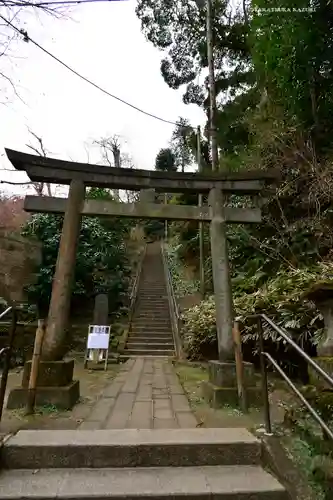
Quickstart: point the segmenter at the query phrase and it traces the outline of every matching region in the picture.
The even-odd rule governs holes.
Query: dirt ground
[[[208,374],[204,367],[198,364],[176,363],[174,365],[179,378],[190,401],[192,409],[196,416],[202,427],[220,428],[221,427],[245,427],[249,429],[255,429],[263,426],[264,422],[263,412],[261,408],[262,402],[258,400],[258,408],[251,408],[246,415],[238,409],[227,405],[219,409],[212,409],[207,402],[203,399],[201,385],[203,381],[208,380]],[[274,387],[270,394],[270,409],[272,422],[278,424],[283,422],[285,412],[284,405],[287,400],[293,396],[283,387],[283,384],[273,383]]]
[[[74,379],[80,380],[80,391],[81,397],[79,403],[74,407],[72,411],[60,411],[52,406],[37,408],[34,416],[25,416],[24,410],[6,410],[6,401],[0,426],[0,434],[14,433],[20,429],[75,429],[89,413],[94,403],[96,402],[105,386],[112,380],[119,370],[119,365],[108,364],[108,371],[104,371],[102,366],[97,369],[89,369],[85,370],[83,367],[83,357],[76,354],[75,359]],[[11,389],[21,385],[22,373],[22,367],[11,371],[8,378],[6,397]]]

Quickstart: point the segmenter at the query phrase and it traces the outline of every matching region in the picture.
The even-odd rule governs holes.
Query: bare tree
[[[53,5],[51,1],[44,2],[37,0],[1,0],[0,5],[0,55],[2,62],[0,73],[0,87],[4,98],[0,101],[4,104],[8,103],[9,99],[7,94],[8,88],[20,99],[17,88],[16,83],[10,75],[10,71],[6,69],[6,61],[16,57],[15,51],[13,48],[13,42],[21,37],[24,42],[29,42],[29,33],[21,28],[28,15],[34,11],[42,21],[43,15],[51,15],[57,18],[65,17],[65,12],[68,12],[68,5],[57,2]]]
[[[30,144],[26,144],[27,147],[33,151],[33,152],[42,157],[46,157],[49,153],[46,149],[44,145],[43,139],[36,134],[32,130],[28,129],[30,133],[37,142],[37,146]],[[51,184],[50,183],[38,182],[32,182],[32,184],[37,194],[37,195],[42,196],[44,193],[44,188],[46,188],[48,196],[52,196]]]
[[[123,142],[120,135],[115,134],[108,137],[102,137],[101,139],[93,141],[93,144],[99,146],[101,153],[103,163],[111,167],[119,168],[123,167],[128,168],[134,168],[134,164],[131,156],[127,152],[122,151],[123,145],[122,147]],[[127,200],[132,199],[130,200],[135,200],[135,195],[125,192]],[[114,189],[113,192],[116,199],[120,200],[119,190]]]
[[[99,146],[101,150],[103,160],[108,166],[112,167],[121,168],[121,151],[120,149],[121,145],[120,140],[120,136],[116,134],[112,135],[114,136],[106,137],[102,138],[98,140],[94,140],[93,143]],[[112,158],[110,157],[112,153]]]

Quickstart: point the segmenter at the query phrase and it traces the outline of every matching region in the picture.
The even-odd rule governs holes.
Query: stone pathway
[[[101,396],[85,420],[80,424],[79,429],[122,429],[126,428],[149,429],[193,428],[197,426],[197,421],[192,413],[187,399],[172,365],[167,358],[134,358],[129,360],[122,366],[121,370],[114,380],[104,390]]]

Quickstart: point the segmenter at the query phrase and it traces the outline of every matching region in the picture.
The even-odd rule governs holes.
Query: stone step
[[[196,428],[192,429],[145,430],[129,429],[85,430],[23,430],[6,440],[1,450],[1,467],[8,469],[73,468],[137,467],[170,466],[178,467],[185,466],[224,465],[259,465],[261,458],[261,442],[246,429],[238,428]]]
[[[133,349],[138,350],[136,349],[143,350],[173,350],[174,348],[174,343],[172,342],[159,342],[145,341],[141,342],[133,339],[126,344],[126,349],[131,350]]]
[[[167,290],[166,285],[164,279],[164,275],[162,280],[157,278],[156,277],[158,273],[155,273],[155,277],[151,279],[144,279],[140,280],[139,284],[139,288],[145,287],[146,288],[150,288],[160,290]]]
[[[157,336],[152,334],[150,335],[143,336],[134,334],[130,334],[128,337],[128,343],[132,342],[147,343],[145,342],[152,343],[160,343],[164,342],[173,344],[173,335]]]
[[[173,342],[173,336],[170,332],[169,335],[160,336],[153,333],[139,334],[131,333],[128,337],[128,341],[139,341],[137,342],[143,341],[143,342],[147,341],[158,342],[156,343],[165,342]]]
[[[159,326],[166,326],[169,328],[171,324],[170,319],[169,317],[164,317],[158,316],[160,317],[147,316],[143,316],[138,314],[133,317],[133,323],[136,323],[141,326],[142,325]]]
[[[169,306],[165,305],[161,306],[161,305],[156,306],[150,303],[151,304],[136,304],[135,312],[137,313],[148,314],[154,314],[152,315],[162,314],[167,315],[165,314],[170,314]]]
[[[171,329],[171,325],[162,325],[162,326],[154,324],[154,325],[148,327],[143,323],[135,323],[133,320],[131,328],[131,332],[149,332],[149,334],[154,333],[159,334],[157,335],[164,334],[170,334],[172,330]]]
[[[166,323],[162,325],[156,325],[156,323],[152,322],[140,322],[136,323],[134,320],[131,325],[131,328],[130,333],[136,333],[141,335],[145,335],[146,333],[149,335],[155,334],[158,335],[170,335],[172,334],[172,330],[170,322]]]
[[[139,283],[139,289],[146,288],[147,290],[150,289],[157,290],[166,291],[167,289],[166,285],[164,281],[164,277],[163,276],[163,281],[159,280],[156,281],[156,277],[153,281],[141,280]]]
[[[154,292],[158,294],[165,295],[167,294],[167,290],[165,287],[161,288],[154,287],[150,285],[140,285],[138,289],[138,290],[148,294],[150,293],[154,293]]]
[[[158,322],[160,321],[164,322],[165,320],[169,320],[170,315],[168,314],[170,313],[156,311],[144,312],[143,313],[139,310],[134,311],[134,318],[140,318],[145,320],[148,319],[154,320]]]
[[[160,467],[147,468],[143,467],[95,469],[68,469],[65,475],[62,469],[25,470],[15,471],[3,471],[0,481],[1,486],[0,499],[12,500],[22,498],[29,500],[41,499],[50,500],[58,499],[63,500],[79,499],[84,500],[99,499],[122,500],[135,500],[140,499],[163,500],[168,499],[201,500],[287,500],[288,496],[285,490],[275,478],[258,466],[223,466],[207,467],[182,467],[178,468]]]
[[[149,316],[157,316],[157,317],[161,314],[165,315],[169,315],[169,308],[164,306],[162,307],[155,307],[151,304],[148,309],[148,307],[142,308],[141,306],[137,306],[135,312],[137,314],[141,314],[144,316],[148,315]]]
[[[147,302],[150,301],[156,305],[161,304],[163,305],[168,299],[167,295],[163,293],[159,294],[158,295],[150,292],[146,292],[142,293],[139,292],[137,296],[139,302],[143,301]]]
[[[163,328],[169,331],[171,330],[171,324],[170,319],[159,319],[157,320],[152,318],[138,317],[134,317],[132,321],[132,324],[136,326],[142,326],[148,329],[153,330],[156,328]]]
[[[153,329],[136,329],[132,327],[129,333],[129,334],[128,338],[133,337],[147,339],[156,339],[173,338],[173,336],[172,329],[167,330],[163,331],[160,330],[156,331]]]
[[[167,297],[156,299],[153,297],[146,297],[138,296],[136,304],[136,308],[138,305],[143,306],[148,306],[151,308],[160,307],[164,307],[169,304],[168,299]]]
[[[145,342],[145,341],[161,343],[162,342],[172,342],[173,344],[173,336],[169,333],[168,337],[166,335],[162,337],[154,335],[154,333],[149,334],[149,331],[147,334],[143,335],[137,335],[132,333],[128,338],[128,341],[136,341],[140,342],[140,339]]]
[[[156,280],[156,278],[152,280],[141,280],[139,283],[139,288],[153,289],[165,291],[167,289],[164,281],[164,277],[163,276],[163,280]],[[159,273],[154,273],[157,274]]]
[[[144,309],[140,306],[136,306],[135,311],[136,314],[150,315],[157,316],[161,315],[161,314],[165,316],[170,314],[169,308],[164,307],[166,306],[160,307],[155,307],[151,305],[148,307],[150,308],[146,307]]]
[[[134,315],[133,320],[133,321],[142,320],[143,322],[147,322],[151,324],[165,324],[169,324],[170,323],[170,319],[169,315],[165,314],[159,314],[147,313],[145,314],[141,312],[139,312]]]
[[[144,299],[139,297],[137,301],[136,305],[142,307],[149,307],[151,308],[152,306],[157,307],[164,307],[169,306],[169,302],[167,298],[163,299],[159,299],[158,301],[153,299],[148,299],[150,298]]]
[[[144,299],[139,297],[136,303],[136,307],[145,307],[145,308],[149,307],[150,309],[154,308],[164,308],[169,306],[169,303],[167,298],[164,299],[159,301],[158,302],[153,299],[149,298]]]
[[[139,289],[142,287],[146,287],[150,289],[159,290],[166,290],[166,285],[164,281],[164,277],[163,276],[163,280],[157,280],[156,277],[154,277],[150,280],[145,280],[147,279],[141,280],[140,279],[139,285]]]
[[[139,349],[131,349],[125,348],[125,353],[130,356],[159,356],[170,357],[174,357],[175,353],[174,350],[166,350],[168,349],[160,350],[156,350],[147,348]]]
[[[155,307],[162,306],[162,307],[168,304],[168,299],[166,296],[157,298],[152,296],[142,296],[138,295],[137,300],[137,304],[144,305],[150,305],[150,307],[154,306]]]

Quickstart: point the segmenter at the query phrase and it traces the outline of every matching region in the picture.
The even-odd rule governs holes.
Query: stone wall
[[[25,301],[26,297],[24,291],[25,286],[34,282],[36,269],[41,262],[41,246],[36,242],[30,241],[16,233],[0,229],[0,296],[6,300]]]

